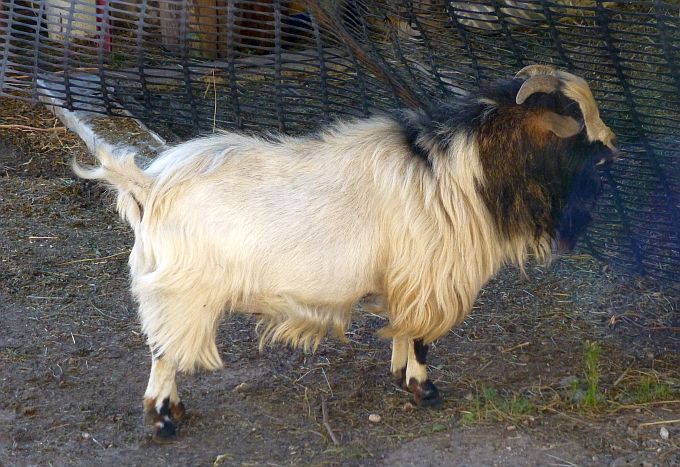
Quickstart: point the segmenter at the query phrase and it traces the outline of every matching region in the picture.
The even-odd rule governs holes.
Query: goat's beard
[[[579,240],[585,233],[592,221],[592,213],[602,192],[602,180],[599,172],[594,165],[588,163],[575,178],[560,217],[553,239],[553,249],[558,253],[568,253],[574,250]]]

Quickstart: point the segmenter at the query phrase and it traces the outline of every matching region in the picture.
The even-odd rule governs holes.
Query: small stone
[[[370,414],[369,417],[369,421],[373,423],[380,423],[382,419],[382,418],[380,415],[376,414]]]
[[[82,432],[81,435],[81,437],[85,440],[87,440],[91,438],[91,436],[90,434],[86,432]]]
[[[506,430],[509,431],[514,431],[516,428],[516,426],[512,425],[510,425],[506,427]]]
[[[467,393],[464,397],[465,400],[472,401],[474,398],[473,394],[471,393]]]
[[[221,465],[232,458],[229,454],[221,454],[217,456],[216,457],[213,463],[213,467],[215,467]]]
[[[413,411],[415,407],[414,406],[412,403],[408,402],[407,402],[403,405],[402,409],[403,411],[408,412]]]
[[[237,393],[241,393],[245,392],[249,389],[249,385],[247,383],[243,382],[234,387],[233,392]]]
[[[669,432],[667,428],[665,427],[661,427],[659,432],[662,439],[664,440],[668,440],[669,438]]]

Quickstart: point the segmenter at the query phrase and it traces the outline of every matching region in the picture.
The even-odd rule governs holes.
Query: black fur
[[[406,142],[414,156],[421,159],[429,165],[432,163],[429,158],[430,153],[418,140],[423,133],[423,128],[417,119],[413,118],[409,114],[404,112],[396,115],[395,118],[399,124]]]
[[[396,115],[395,119],[400,126],[406,142],[410,148],[413,155],[431,164],[430,157],[437,157],[433,150],[439,153],[447,152],[450,144],[449,135],[460,132],[472,133],[476,128],[479,119],[486,107],[476,99],[463,99],[454,103],[446,103],[423,112],[403,112]]]
[[[423,343],[423,339],[415,339],[414,342],[414,350],[416,361],[424,366],[426,363],[426,359],[429,347]]]
[[[601,179],[596,164],[603,160],[609,163],[613,158],[612,151],[599,142],[588,143],[585,130],[570,138],[560,138],[545,130],[539,131],[538,122],[542,113],[548,111],[584,121],[578,103],[557,92],[551,94],[537,93],[531,96],[521,105],[516,104],[515,99],[523,81],[514,79],[497,82],[478,94],[463,97],[425,112],[404,113],[395,118],[402,128],[405,139],[414,156],[425,160],[432,166],[433,158],[449,156],[449,145],[453,135],[463,132],[476,140],[485,180],[478,189],[494,219],[500,234],[508,239],[531,236],[537,239],[546,233],[559,244],[567,248],[572,248],[591,220],[590,212],[601,190]]]

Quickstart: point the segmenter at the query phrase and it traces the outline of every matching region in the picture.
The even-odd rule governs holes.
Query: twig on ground
[[[40,128],[25,125],[17,124],[0,124],[0,129],[14,129],[22,131],[47,132],[61,132],[69,130],[65,127]]]
[[[322,367],[321,369],[322,373],[325,379],[331,395],[332,398],[333,396],[333,391],[328,378],[324,369]]]
[[[62,266],[69,265],[77,263],[89,262],[110,259],[122,255],[129,254],[132,250],[126,250],[121,252],[102,257],[90,258],[81,259],[69,261],[68,262],[58,263],[57,266]]]
[[[123,321],[127,319],[125,318],[117,318],[110,315],[104,312],[93,304],[91,300],[87,303],[89,303],[91,307],[95,309],[98,313],[107,318],[118,321]]]
[[[667,424],[671,424],[680,423],[680,419],[675,419],[671,420],[665,420],[654,422],[641,423],[638,428],[653,426]]]
[[[553,413],[559,415],[568,419],[575,422],[585,425],[590,426],[590,424],[585,421],[579,419],[566,414],[566,413],[562,412],[551,407],[545,407],[544,409]]]
[[[629,367],[619,376],[613,384],[612,387],[616,387],[617,385],[621,383],[626,376],[630,370],[631,368]]]
[[[577,467],[579,465],[566,460],[561,458],[557,456],[551,454],[547,454],[547,456],[552,458],[562,463],[557,464],[548,464],[554,466]]]
[[[524,347],[530,345],[530,342],[528,341],[521,343],[506,349],[501,350],[501,353],[507,353]]]
[[[323,396],[321,400],[322,414],[322,422],[327,431],[328,434],[332,441],[336,445],[340,444],[337,439],[332,429],[328,420],[327,407],[326,401]]]
[[[680,404],[680,400],[663,400],[659,401],[653,401],[641,403],[630,404],[626,404],[620,405],[607,412],[607,415],[611,415],[619,411],[624,410],[638,409],[643,407],[650,406],[668,405],[675,404]]]

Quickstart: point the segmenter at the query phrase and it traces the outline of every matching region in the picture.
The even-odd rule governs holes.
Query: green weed
[[[584,365],[586,388],[585,395],[583,399],[583,405],[588,408],[594,408],[602,401],[602,396],[600,393],[600,366],[601,346],[596,342],[586,341],[584,348]]]
[[[462,410],[461,423],[469,425],[475,423],[486,421],[498,421],[502,420],[514,422],[537,411],[530,399],[518,393],[512,393],[508,395],[500,395],[496,389],[489,387],[483,386],[478,390],[476,390],[465,410]]]
[[[672,380],[662,380],[661,377],[655,374],[648,374],[647,373],[627,378],[627,381],[622,385],[623,387],[618,393],[616,397],[617,401],[627,404],[644,404],[657,401],[671,400],[680,397],[680,393],[673,385]]]

